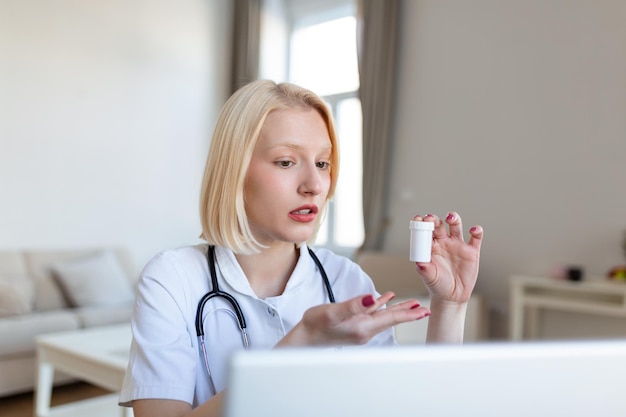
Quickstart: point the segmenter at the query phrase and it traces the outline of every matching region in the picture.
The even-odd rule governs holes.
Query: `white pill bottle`
[[[409,230],[410,228],[410,261],[415,262],[431,262],[432,238],[434,227],[434,222],[416,221],[410,221]]]

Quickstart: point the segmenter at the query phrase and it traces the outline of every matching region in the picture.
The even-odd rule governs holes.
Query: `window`
[[[320,95],[330,104],[335,118],[341,154],[341,170],[335,196],[329,205],[327,213],[318,235],[317,244],[349,256],[364,240],[362,205],[362,119],[360,101],[358,97],[359,79],[357,66],[355,5],[353,0],[316,1],[296,0],[283,0],[283,19],[286,23],[282,28],[286,42],[273,41],[274,46],[286,44],[286,60],[276,59],[274,47],[272,62],[268,63],[269,47],[261,49],[261,72],[275,74],[268,77],[276,80],[277,66],[286,65],[283,79],[308,88]],[[264,34],[281,32],[274,18],[270,24],[274,27],[264,29]]]

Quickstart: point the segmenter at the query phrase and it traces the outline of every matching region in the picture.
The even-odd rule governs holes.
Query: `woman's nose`
[[[299,192],[305,194],[317,195],[321,193],[322,189],[323,180],[322,179],[322,173],[319,169],[315,163],[311,167],[307,167],[307,169],[303,170],[302,176],[299,188]]]

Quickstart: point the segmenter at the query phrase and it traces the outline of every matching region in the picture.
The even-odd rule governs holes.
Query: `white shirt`
[[[210,275],[207,259],[207,245],[197,245],[161,252],[146,265],[141,275],[132,321],[133,338],[128,366],[120,398],[120,404],[129,405],[133,400],[155,398],[185,401],[195,407],[209,399],[212,395],[203,356],[196,333],[195,321],[199,301],[210,289]],[[219,289],[235,297],[244,315],[251,349],[270,349],[301,320],[304,312],[310,307],[329,302],[328,295],[321,276],[305,245],[300,248],[300,257],[283,293],[279,296],[260,299],[256,296],[231,250],[216,246],[216,267]],[[203,312],[206,350],[211,373],[217,392],[225,389],[229,359],[234,351],[243,349],[243,340],[236,320],[229,312],[233,310],[222,297],[216,297],[206,303]],[[327,274],[337,302],[370,293],[378,295],[371,280],[356,263],[325,249],[314,249]],[[389,329],[373,338],[367,345],[395,345],[393,330]]]

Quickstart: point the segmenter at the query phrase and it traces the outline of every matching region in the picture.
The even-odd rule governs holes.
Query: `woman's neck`
[[[261,299],[280,295],[283,293],[289,279],[297,263],[299,256],[299,249],[292,244],[287,245],[275,246],[265,249],[260,253],[249,255],[235,255],[238,262],[256,295]]]

